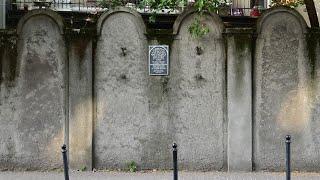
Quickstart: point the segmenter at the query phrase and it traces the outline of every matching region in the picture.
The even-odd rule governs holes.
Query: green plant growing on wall
[[[128,163],[128,170],[131,172],[136,172],[137,170],[137,165],[135,161],[132,161]]]
[[[86,171],[87,168],[84,164],[82,167],[81,165],[80,171],[83,171],[81,172]]]
[[[219,7],[222,5],[228,4],[227,0],[195,0],[195,2],[189,4],[195,8],[197,15],[188,30],[193,38],[200,38],[210,32],[210,30],[207,26],[202,20],[205,13],[216,13]],[[165,10],[169,13],[175,10],[180,10],[189,5],[188,4],[188,0],[142,0],[138,7],[143,8],[150,9],[151,13],[152,13],[149,19],[150,22],[155,22],[157,14]],[[124,6],[130,1],[126,0],[100,0],[98,4],[100,7],[107,8],[113,8],[117,6]]]
[[[194,21],[191,25],[190,27],[189,25],[189,32],[193,38],[197,38],[202,37],[208,33],[209,33],[210,30],[209,29],[206,25],[207,24],[202,23],[200,20],[201,17],[196,17]]]
[[[226,0],[221,1],[217,0],[196,0],[194,4],[194,8],[196,9],[197,13],[197,17],[195,17],[194,21],[189,28],[189,32],[193,38],[200,38],[204,36],[210,32],[210,30],[207,25],[203,22],[200,20],[203,19],[203,15],[206,13],[216,13],[221,3],[226,3]]]

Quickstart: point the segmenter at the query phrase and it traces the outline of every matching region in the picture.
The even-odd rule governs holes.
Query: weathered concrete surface
[[[5,29],[6,27],[6,0],[1,0],[0,3],[0,11],[1,9],[0,14],[0,29]]]
[[[15,68],[11,62],[15,62],[16,65],[16,58],[12,60],[12,54],[8,48],[8,46],[4,47],[2,46],[0,51],[1,65],[0,96],[0,169],[11,167],[13,167],[13,163],[11,160],[13,157],[15,152],[13,146],[14,148],[14,141],[12,135],[15,129],[15,122],[11,120],[13,120],[13,115],[16,108],[15,103],[14,105],[15,100],[14,96],[18,96],[13,86],[14,84],[13,80]],[[4,43],[3,38],[2,41],[0,43]]]
[[[189,10],[177,18],[174,28],[175,35],[172,46],[169,38],[147,41],[145,35],[145,27],[139,14],[127,9],[120,8],[116,11],[110,11],[102,16],[98,23],[97,31],[99,35],[95,56],[92,41],[88,39],[72,39],[67,53],[62,33],[64,31],[62,19],[55,12],[44,10],[31,11],[21,21],[17,29],[19,35],[18,50],[8,46],[0,49],[1,67],[0,102],[0,169],[22,168],[27,169],[50,169],[62,166],[60,147],[64,140],[69,146],[70,164],[73,169],[92,168],[92,161],[96,167],[109,169],[126,168],[128,162],[135,161],[141,169],[168,169],[172,167],[171,144],[176,141],[179,146],[179,168],[184,169],[246,171],[251,169],[251,153],[253,157],[254,167],[258,170],[284,170],[284,135],[289,134],[293,135],[292,164],[295,170],[318,170],[320,150],[320,127],[319,63],[320,55],[319,34],[308,35],[308,47],[306,37],[306,25],[302,17],[292,9],[276,8],[267,12],[258,22],[258,37],[254,64],[251,68],[251,52],[253,47],[249,35],[241,36],[235,30],[233,35],[226,34],[225,42],[222,37],[223,26],[217,15],[205,16],[202,22],[210,26],[210,34],[201,39],[191,39],[188,29],[194,17]],[[170,44],[170,75],[161,77],[148,76],[147,51],[148,44]],[[255,71],[251,83],[251,69]],[[251,105],[255,109],[251,118]],[[94,61],[94,72],[92,72],[92,61]],[[94,86],[91,85],[94,74]],[[251,92],[254,98],[251,104]]]
[[[228,59],[227,70],[227,78],[228,116],[228,171],[252,171],[252,33],[252,29],[239,29],[241,28],[227,31],[227,40],[228,48],[227,55]]]
[[[313,88],[314,88],[311,94],[312,94],[310,101],[312,102],[310,118],[310,124],[312,135],[312,140],[314,144],[315,148],[313,149],[319,150],[316,153],[320,154],[319,149],[320,143],[320,129],[318,128],[320,125],[320,60],[320,32],[318,31],[319,32],[314,32],[314,34],[310,34],[308,41],[309,46],[308,47],[309,54],[311,63],[313,68],[311,73],[313,81],[312,82]],[[319,168],[315,167],[311,169],[314,169],[319,170]]]
[[[143,173],[139,172],[135,173],[115,172],[70,172],[70,179],[83,180],[88,180],[86,179],[95,180],[158,180],[163,180],[172,179],[172,172],[159,172],[151,172]],[[188,180],[246,180],[281,180],[285,179],[285,173],[234,173],[212,172],[179,172],[179,179]],[[13,180],[44,180],[42,179],[51,180],[59,180],[63,179],[63,173],[45,172],[0,172],[0,179]],[[291,179],[294,180],[317,180],[320,178],[320,174],[314,173],[293,173]]]
[[[148,91],[147,49],[148,43],[144,36],[145,28],[141,17],[138,13],[122,8],[120,10],[108,12],[102,16],[98,23],[98,32],[100,35],[98,39],[96,52],[94,90],[95,88],[96,114],[94,132],[94,160],[96,168],[127,168],[127,164],[131,161],[135,161],[139,165],[148,166],[147,162],[142,163],[143,159],[146,154],[145,150],[154,146],[145,146],[152,140],[158,138],[156,134],[152,136],[153,123],[151,120],[149,99],[147,95]],[[147,154],[150,156],[146,160],[157,156],[154,154]]]
[[[6,11],[6,6],[3,4],[5,4],[5,0],[1,0],[0,3],[0,11],[1,9],[0,16],[0,29],[4,29],[6,24],[6,15],[5,17]]]
[[[171,89],[169,85],[170,75],[168,76],[148,76],[148,86],[147,93],[149,110],[150,116],[149,139],[143,143],[142,161],[140,162],[145,163],[144,168],[149,169],[168,169],[172,168],[172,145],[174,141],[174,136],[175,130],[171,116],[173,110],[170,105],[172,104],[170,96],[171,92]],[[170,50],[170,43],[163,43],[164,39],[157,39],[155,40],[149,40],[148,44],[151,45],[162,44],[169,45]],[[148,70],[148,68],[144,70]]]
[[[69,53],[69,129],[69,145],[70,167],[73,169],[83,169],[92,170],[92,145],[93,125],[92,127],[93,119],[92,88],[92,40],[88,39],[83,39],[78,38],[71,40],[70,44]]]
[[[200,39],[193,39],[188,31],[188,29],[196,16],[189,11],[181,15],[177,19],[173,31],[178,33],[172,46],[171,59],[171,68],[169,86],[170,91],[171,113],[170,117],[172,118],[175,132],[175,139],[179,146],[179,160],[181,169],[216,170],[220,170],[226,167],[226,139],[225,132],[226,128],[225,117],[226,95],[225,88],[226,84],[225,77],[225,50],[222,37],[223,25],[219,17],[215,15],[205,15],[201,21],[209,26],[210,32],[204,37]],[[200,51],[197,53],[197,46]]]
[[[320,1],[314,1],[315,7],[317,12],[318,20],[320,19]]]
[[[255,76],[255,95],[254,102],[255,106],[254,111],[255,126],[254,141],[254,162],[257,170],[267,170],[272,171],[284,170],[285,164],[285,144],[284,138],[286,134],[291,134],[293,138],[292,149],[292,168],[296,170],[317,170],[319,162],[319,144],[312,138],[319,135],[317,128],[312,127],[318,124],[318,122],[312,122],[310,117],[311,109],[310,104],[311,100],[310,67],[309,61],[307,57],[308,53],[306,49],[306,25],[302,17],[295,11],[288,8],[275,8],[263,15],[258,23],[258,36],[256,49]]]
[[[4,103],[1,109],[1,146],[0,150],[1,156],[0,165],[5,168],[49,169],[61,167],[60,152],[60,146],[63,142],[63,124],[65,120],[65,71],[66,51],[63,38],[59,27],[57,21],[63,21],[60,19],[56,19],[49,14],[39,15],[34,10],[31,16],[26,15],[20,22],[20,31],[19,31],[17,68],[15,72],[14,87],[7,88],[1,98],[4,98]]]

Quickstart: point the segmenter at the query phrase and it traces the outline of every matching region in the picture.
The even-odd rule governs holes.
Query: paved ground
[[[140,173],[142,172],[134,173],[112,172],[72,172],[70,175],[70,180],[172,180],[172,172],[156,172]],[[210,172],[179,172],[179,180],[285,180],[285,173],[232,173]],[[64,180],[64,176],[63,173],[53,172],[0,172],[0,180]],[[320,173],[292,173],[292,180],[320,180]]]

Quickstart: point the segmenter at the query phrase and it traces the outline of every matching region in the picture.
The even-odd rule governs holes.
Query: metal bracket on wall
[[[127,54],[127,49],[125,47],[121,47],[121,51],[122,51],[121,55],[124,56],[128,55]]]
[[[197,55],[201,55],[203,52],[202,48],[199,46],[198,47],[197,45],[196,50]]]

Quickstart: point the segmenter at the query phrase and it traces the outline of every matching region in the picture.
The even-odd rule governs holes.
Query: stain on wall
[[[92,54],[93,48],[91,39],[75,38],[70,40],[69,57],[69,129],[69,156],[70,168],[75,169],[83,169],[92,170],[92,152],[93,118],[92,79]]]

